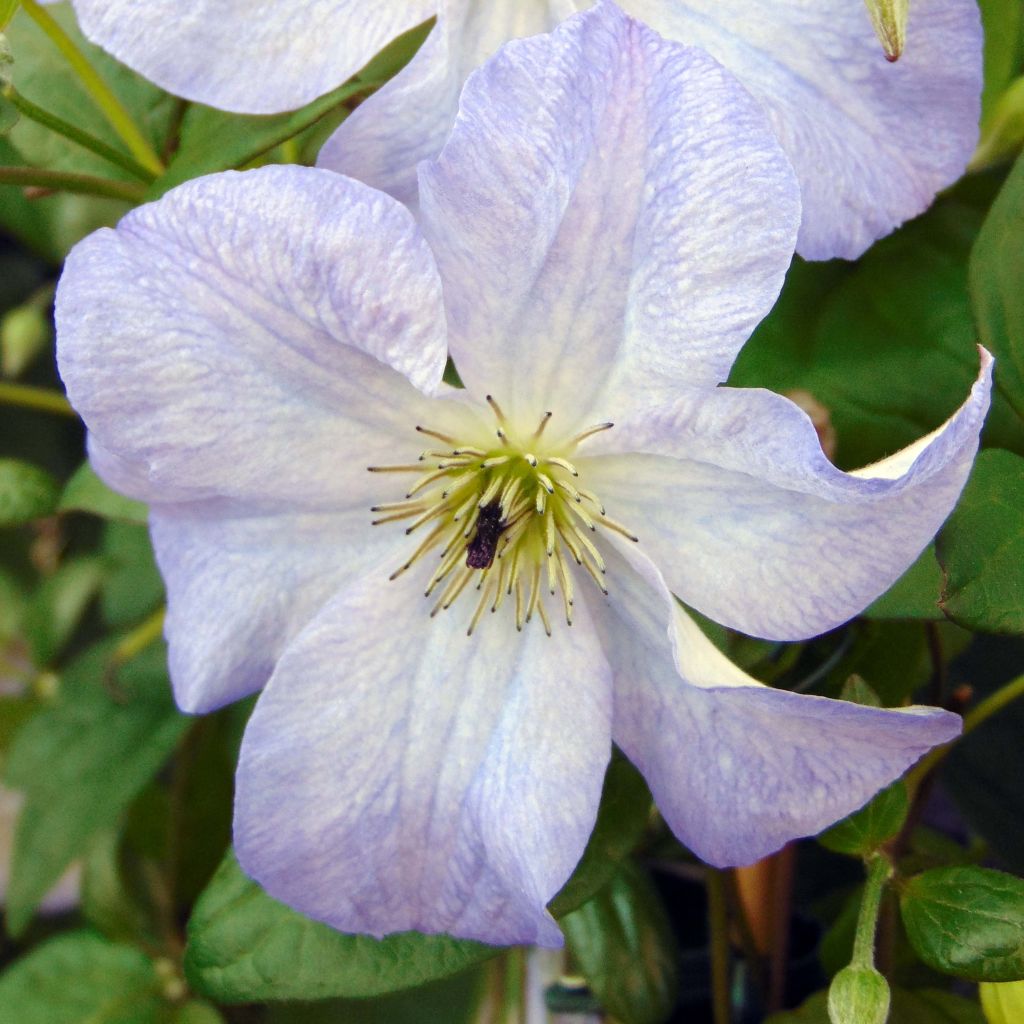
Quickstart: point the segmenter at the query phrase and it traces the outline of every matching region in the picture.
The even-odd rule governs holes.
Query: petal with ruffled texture
[[[683,396],[660,411],[626,420],[593,442],[593,449],[623,453],[576,460],[581,472],[615,514],[639,531],[643,548],[660,567],[670,587],[683,601],[719,622],[752,635],[781,640],[809,638],[845,622],[891,586],[914,561],[951,512],[969,474],[989,401],[992,359],[983,351],[982,370],[967,402],[941,428],[888,459],[848,475],[827,461],[808,416],[787,399],[767,391],[725,388]]]
[[[895,64],[886,60],[863,3],[846,0],[772,0],[771,4],[742,0],[623,0],[622,7],[671,39],[702,46],[739,77],[764,106],[801,182],[804,212],[797,251],[809,259],[859,256],[873,241],[924,210],[940,190],[957,180],[966,168],[977,139],[982,79],[982,30],[976,0],[916,0],[911,10],[904,54]]]
[[[152,501],[165,484],[168,502],[221,495],[275,507],[344,509],[371,504],[375,493],[365,467],[392,459],[428,406],[435,423],[458,403],[428,402],[419,389],[439,393],[446,352],[441,286],[430,252],[408,212],[388,197],[329,172],[297,167],[275,167],[239,174],[232,172],[191,181],[78,244],[69,256],[57,296],[58,357],[67,392],[100,447],[150,479],[142,499]]]
[[[471,638],[466,636],[466,611],[459,605],[432,618],[415,573],[388,583],[386,566],[356,581],[327,606],[285,652],[248,725],[239,762],[235,841],[240,863],[271,895],[343,931],[382,934],[410,929],[453,934],[495,943],[561,944],[561,935],[544,907],[572,872],[593,827],[610,746],[609,672],[587,617],[547,638],[538,622],[517,633],[510,616],[488,616]]]
[[[775,689],[757,683],[725,658],[672,598],[650,560],[634,551],[628,553],[632,568],[622,556],[609,556],[609,577],[615,598],[592,610],[614,673],[613,738],[646,777],[659,809],[676,835],[703,860],[720,867],[752,863],[793,839],[814,834],[857,809],[933,747],[956,738],[962,726],[957,716],[936,708],[880,709]]]
[[[190,100],[241,113],[268,114],[297,108],[346,81],[394,37],[430,18],[437,5],[426,0],[391,0],[367,5],[363,0],[214,0],[192,0],[186,5],[169,0],[72,0],[84,34],[122,62],[170,92]]]
[[[736,80],[700,50],[667,42],[608,2],[567,21],[552,34],[510,43],[468,80],[453,133],[436,163],[420,167],[421,219],[444,278],[452,355],[467,386],[481,394],[491,391],[516,414],[532,417],[549,408],[560,416],[614,418],[624,408],[657,401],[684,384],[714,383],[724,377],[737,350],[776,298],[792,253],[799,214],[796,180],[760,109]]]

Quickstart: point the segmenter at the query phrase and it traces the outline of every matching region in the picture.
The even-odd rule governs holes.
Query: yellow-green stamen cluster
[[[405,533],[426,532],[412,556],[390,576],[395,580],[430,552],[439,552],[440,560],[426,587],[426,596],[436,598],[431,616],[451,607],[472,583],[479,594],[467,633],[472,634],[488,606],[494,613],[507,600],[514,607],[517,630],[537,615],[549,636],[552,628],[543,594],[560,595],[567,624],[572,625],[576,571],[583,570],[606,595],[605,562],[593,538],[600,526],[637,541],[631,531],[608,517],[598,496],[580,485],[579,472],[568,458],[584,440],[613,426],[605,422],[551,444],[546,430],[552,415],[546,412],[533,432],[521,437],[512,429],[499,405],[489,395],[487,400],[497,418],[496,445],[465,445],[449,434],[418,426],[416,431],[442,444],[422,452],[415,464],[367,467],[374,473],[419,473],[402,501],[375,506],[372,511],[380,514],[373,525],[412,520]]]

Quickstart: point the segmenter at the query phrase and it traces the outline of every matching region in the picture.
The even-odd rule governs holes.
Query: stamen
[[[539,614],[547,636],[550,637],[552,634],[551,624],[544,606],[542,598],[538,597],[537,610]]]
[[[623,525],[603,515],[599,525],[617,532],[628,539],[639,544],[639,538],[635,535]]]
[[[388,578],[393,581],[405,572],[423,555],[437,545],[446,529],[446,523],[440,523],[435,528],[419,546],[405,563]]]
[[[576,565],[586,572],[605,595],[608,591],[603,578],[608,570],[597,539],[599,525],[635,542],[638,538],[625,525],[608,517],[598,495],[572,482],[580,478],[580,469],[566,457],[584,440],[611,427],[611,422],[593,425],[569,440],[550,445],[538,445],[553,415],[546,411],[530,438],[520,434],[491,395],[487,401],[496,418],[498,443],[485,441],[481,447],[441,431],[417,425],[416,431],[446,446],[423,450],[417,463],[367,467],[370,472],[417,474],[404,499],[373,505],[374,524],[408,520],[407,535],[427,524],[427,534],[409,558],[389,577],[395,580],[430,552],[440,552],[424,592],[435,600],[430,616],[452,607],[471,583],[478,593],[466,633],[473,636],[487,608],[496,613],[507,597],[515,602],[515,627],[520,630],[538,616],[548,636],[552,631],[543,591],[561,594],[566,623],[572,626]]]
[[[486,395],[485,400],[492,409],[500,424],[504,424],[506,420],[505,414],[495,399],[490,395]]]
[[[568,441],[566,444],[573,447],[577,446],[585,440],[598,433],[611,429],[615,424],[611,422],[604,423],[595,425],[585,430]]]
[[[529,600],[526,613],[526,622],[530,621],[538,602],[541,586],[541,565],[535,564],[532,575],[530,590]]]
[[[578,477],[580,472],[567,460],[560,457],[547,457],[544,461],[548,464],[557,466],[567,471],[574,477]]]
[[[488,579],[486,588],[484,588],[467,630],[467,636],[472,636],[489,601],[493,588],[493,581]]]
[[[457,446],[458,442],[455,438],[437,431],[418,425],[415,428],[417,432],[434,438],[452,446]]]
[[[532,436],[532,439],[538,439],[543,433],[553,414],[551,411],[546,411],[542,417],[539,425]]]

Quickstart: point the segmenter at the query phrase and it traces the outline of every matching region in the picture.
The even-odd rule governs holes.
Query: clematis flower
[[[982,32],[976,0],[918,0],[902,57],[895,65],[886,61],[864,3],[846,0],[623,0],[623,7],[668,38],[703,47],[737,75],[763,106],[800,179],[804,210],[797,250],[806,258],[857,257],[876,239],[925,209],[937,193],[963,174],[977,139],[982,81]],[[548,31],[574,11],[589,7],[594,0],[411,0],[366,6],[353,0],[320,0],[316,4],[193,2],[186,16],[174,0],[74,0],[85,33],[120,59],[173,92],[227,109],[261,113],[293,107],[331,88],[365,63],[386,39],[436,13],[440,21],[410,65],[348,117],[321,153],[320,165],[354,176],[411,204],[416,200],[416,164],[439,153],[451,128],[465,77],[508,39]]]
[[[807,415],[768,391],[718,389],[739,346],[778,294],[799,222],[798,189],[789,165],[751,96],[704,51],[665,41],[609,3],[568,21],[553,34],[509,44],[469,80],[449,144],[420,174],[421,221],[390,196],[323,169],[272,167],[193,180],[79,244],[70,255],[57,297],[60,366],[70,397],[90,428],[93,462],[110,484],[151,504],[151,533],[167,586],[171,676],[182,708],[204,712],[264,687],[247,728],[238,765],[235,842],[241,865],[275,897],[346,932],[439,931],[501,943],[562,941],[545,906],[573,870],[592,828],[613,740],[642,770],[669,825],[698,855],[717,865],[747,863],[852,811],[934,745],[955,737],[960,720],[936,708],[877,709],[771,689],[742,673],[710,643],[674,596],[729,625],[768,638],[805,638],[842,623],[888,587],[915,558],[952,507],[970,469],[989,395],[989,359],[964,406],[942,427],[907,450],[855,474],[842,473],[825,459]],[[441,381],[449,352],[467,386],[457,391]]]

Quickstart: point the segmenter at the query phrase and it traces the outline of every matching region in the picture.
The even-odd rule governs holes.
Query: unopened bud
[[[1018,1024],[1024,1020],[1024,981],[1016,981],[1001,983],[980,983],[979,993],[983,1011],[988,1024]]]
[[[839,972],[833,979],[828,992],[828,1011],[831,1024],[885,1024],[888,1018],[890,1002],[890,990],[885,978],[873,967],[850,964]]]
[[[49,315],[35,303],[29,302],[6,313],[0,320],[0,369],[5,377],[17,377],[50,342],[52,331]]]
[[[894,62],[901,56],[905,45],[910,0],[865,0],[871,20],[877,36],[880,41],[887,60]]]

